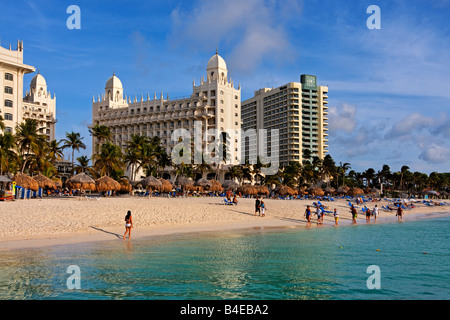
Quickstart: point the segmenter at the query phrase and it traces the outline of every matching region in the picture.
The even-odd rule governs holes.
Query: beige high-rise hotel
[[[267,129],[267,136],[262,143],[258,136],[242,137],[242,159],[256,159],[256,155],[261,155],[273,156],[273,151],[279,159],[279,165],[284,166],[292,162],[303,162],[303,150],[307,149],[311,151],[311,157],[317,156],[322,160],[327,152],[328,110],[328,88],[324,86],[317,86],[317,78],[312,75],[301,75],[300,82],[291,82],[276,88],[263,88],[255,91],[253,97],[242,102],[241,111],[243,132],[252,129]],[[279,141],[272,141],[270,131],[277,128],[279,136]],[[278,148],[272,148],[276,142]]]
[[[202,76],[199,85],[193,81],[191,96],[171,100],[168,96],[154,94],[152,98],[147,94],[146,100],[142,94],[140,99],[124,96],[124,88],[118,77],[114,74],[107,80],[104,93],[92,102],[92,125],[103,125],[109,128],[113,136],[113,142],[124,150],[132,134],[144,135],[150,138],[156,136],[160,137],[163,146],[170,156],[178,142],[171,139],[175,130],[180,129],[187,129],[193,138],[196,127],[201,129],[202,150],[205,150],[207,144],[215,139],[206,131],[212,129],[222,132],[231,133],[227,140],[228,162],[220,164],[212,163],[213,171],[203,173],[203,178],[211,179],[217,171],[221,171],[218,178],[222,180],[226,179],[226,167],[240,163],[241,149],[240,135],[241,123],[241,110],[240,85],[236,87],[229,76],[225,60],[217,52],[209,60],[206,67],[206,78]],[[167,168],[164,174],[165,178],[174,179],[175,174],[173,168]],[[99,142],[93,136],[92,145],[95,151]]]
[[[56,97],[48,91],[46,80],[39,72],[32,78],[29,90],[24,93],[24,87],[23,82],[25,74],[36,72],[34,67],[23,63],[23,42],[18,40],[16,50],[0,47],[0,115],[4,118],[5,132],[15,133],[17,125],[21,123],[27,118],[37,119],[39,126],[39,132],[44,135],[48,141],[55,139],[56,107]]]

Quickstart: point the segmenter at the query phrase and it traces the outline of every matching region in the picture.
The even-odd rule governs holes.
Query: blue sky
[[[433,172],[450,172],[450,156],[450,24],[450,0],[418,1],[372,0],[368,1],[296,0],[139,1],[10,1],[0,0],[0,40],[3,47],[16,46],[17,39],[24,40],[24,63],[37,67],[47,80],[48,88],[57,96],[57,139],[64,138],[66,132],[76,131],[81,133],[89,148],[76,156],[91,153],[91,139],[87,127],[92,121],[91,111],[92,99],[103,92],[106,81],[114,71],[124,84],[124,93],[131,97],[164,92],[173,98],[191,94],[193,80],[205,75],[206,63],[218,47],[219,53],[227,62],[229,73],[235,83],[241,83],[242,100],[252,97],[254,91],[264,87],[277,87],[288,82],[299,81],[300,74],[315,74],[319,83],[329,86],[329,152],[336,162],[349,162],[354,170],[363,171],[370,167],[380,171],[383,164],[388,164],[392,171],[399,171],[402,165],[408,165],[411,171]],[[68,5],[77,4],[81,10],[81,30],[69,30],[66,26]],[[381,30],[369,30],[365,23],[370,15],[365,12],[370,5],[378,5],[381,10]],[[33,74],[25,76],[24,88],[28,86]]]

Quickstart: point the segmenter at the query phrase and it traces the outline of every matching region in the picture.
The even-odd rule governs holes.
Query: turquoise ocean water
[[[80,299],[187,299],[191,300],[241,299],[245,300],[338,299],[355,300],[366,299],[450,299],[450,215],[435,218],[412,221],[350,226],[277,229],[258,229],[208,233],[176,235],[135,240],[119,240],[1,252],[0,279],[0,299]],[[78,266],[80,273],[80,289],[69,289],[66,282],[72,274],[67,272],[70,265]],[[372,275],[367,269],[371,265],[379,266],[380,289],[368,289],[366,280]]]

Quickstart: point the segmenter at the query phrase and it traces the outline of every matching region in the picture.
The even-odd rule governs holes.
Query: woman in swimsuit
[[[306,210],[305,211],[305,218],[306,216],[308,223],[307,221],[307,225],[310,225],[311,223],[311,213],[310,206],[308,205]]]
[[[129,240],[131,237],[131,229],[133,226],[131,214],[131,211],[128,211],[126,216],[125,219],[126,225],[125,223],[126,230],[124,235],[123,236],[124,240],[127,233],[129,234]]]

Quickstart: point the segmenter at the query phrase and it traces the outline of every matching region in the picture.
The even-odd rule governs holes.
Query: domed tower
[[[218,54],[217,50],[216,49],[216,54],[209,59],[207,66],[207,80],[209,81],[218,80],[222,81],[227,82],[227,74],[228,72],[226,63],[224,59],[219,55]]]
[[[113,76],[112,76],[107,80],[105,88],[105,100],[121,101],[123,98],[123,88],[122,83],[118,77],[117,78],[113,72]]]
[[[45,78],[39,73],[39,70],[38,73],[32,78],[30,86],[30,90],[32,94],[35,94],[42,95],[47,93],[47,86]]]

